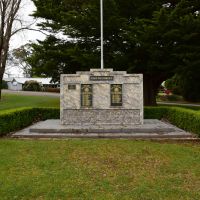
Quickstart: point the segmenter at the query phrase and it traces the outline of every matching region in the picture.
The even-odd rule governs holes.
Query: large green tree
[[[129,52],[130,54],[129,59],[134,58],[135,64],[131,66],[131,71],[143,72],[144,76],[144,92],[146,105],[152,104],[150,102],[156,103],[155,98],[158,88],[162,82],[175,74],[183,74],[187,78],[188,71],[194,70],[193,75],[196,73],[200,79],[200,74],[198,73],[200,66],[199,64],[200,60],[200,16],[198,11],[200,8],[200,3],[197,1],[190,1],[182,0],[173,5],[167,4],[158,11],[154,12],[152,19],[138,19],[133,26],[133,33],[137,34],[131,39],[137,41],[138,47],[133,46]]]
[[[104,35],[105,57],[105,67],[117,70],[126,70],[131,73],[143,73],[144,77],[144,94],[145,105],[156,105],[156,94],[159,87],[162,82],[176,73],[184,67],[190,67],[191,62],[199,62],[200,22],[200,15],[199,17],[200,4],[198,0],[155,0],[151,1],[147,0],[142,1],[136,0],[104,0]],[[87,70],[94,67],[100,67],[100,7],[99,0],[33,0],[37,8],[34,16],[45,19],[45,21],[39,24],[40,28],[48,31],[52,34],[43,41],[38,41],[38,43],[33,45],[33,54],[28,60],[34,68],[35,73],[53,77],[58,81],[60,73],[72,73],[78,70]]]

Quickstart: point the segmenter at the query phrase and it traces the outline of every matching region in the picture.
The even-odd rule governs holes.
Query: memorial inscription
[[[69,84],[68,86],[68,90],[76,90],[76,85],[74,84]]]
[[[114,77],[112,76],[90,76],[90,81],[113,81],[114,79]]]
[[[111,106],[122,106],[122,85],[120,84],[112,84],[111,87]]]
[[[84,107],[92,107],[92,85],[90,84],[82,84],[81,87],[81,106]]]

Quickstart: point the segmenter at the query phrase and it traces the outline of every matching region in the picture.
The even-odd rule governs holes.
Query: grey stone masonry
[[[61,124],[66,125],[75,124],[79,125],[84,124],[100,124],[127,125],[143,124],[143,78],[142,74],[128,74],[124,71],[113,71],[113,69],[91,69],[90,71],[78,72],[75,74],[65,74],[61,75],[61,112],[60,114]]]
[[[17,138],[120,138],[143,139],[167,139],[190,140],[196,139],[195,136],[190,133],[184,131],[168,123],[157,120],[144,120],[144,124],[131,126],[125,125],[66,125],[61,125],[59,120],[47,120],[45,121],[39,122],[31,126],[13,134],[12,137]]]

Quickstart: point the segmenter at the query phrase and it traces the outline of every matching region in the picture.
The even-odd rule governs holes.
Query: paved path
[[[186,103],[178,103],[172,102],[174,103],[168,102],[157,102],[158,104],[167,105],[172,105],[185,106],[198,107],[200,107],[200,104],[196,104]]]
[[[17,94],[27,96],[47,96],[56,97],[60,97],[60,94],[58,93],[42,92],[38,92],[26,91],[18,91],[6,90],[2,90],[2,93],[5,94]]]

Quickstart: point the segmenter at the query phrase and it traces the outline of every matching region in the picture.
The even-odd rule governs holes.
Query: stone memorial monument
[[[78,72],[75,74],[65,74],[61,75],[61,109],[60,116],[62,125],[123,125],[130,125],[143,124],[143,76],[140,74],[128,74],[124,71],[114,71],[111,69],[92,69],[89,71],[82,72]]]
[[[104,69],[103,50],[103,0],[100,0],[101,10],[101,69],[91,69],[90,71],[78,72],[75,74],[65,74],[61,75],[61,92],[60,99],[61,103],[60,116],[60,120],[56,119],[50,119],[36,124],[21,131],[14,134],[13,137],[26,137],[53,138],[57,137],[61,138],[65,137],[76,138],[141,138],[149,139],[156,138],[190,138],[191,134],[177,128],[172,125],[156,120],[147,120],[143,121],[143,76],[140,74],[128,74],[124,71],[113,71],[113,69]]]
[[[139,125],[143,124],[143,76],[139,74],[128,74],[123,71],[114,71],[111,69],[104,69],[104,48],[103,41],[104,43],[103,34],[103,0],[100,0],[100,16],[101,20],[100,24],[101,28],[101,69],[92,69],[88,72],[78,72],[75,74],[69,74],[61,75],[61,112],[60,116],[62,125],[124,125]]]

